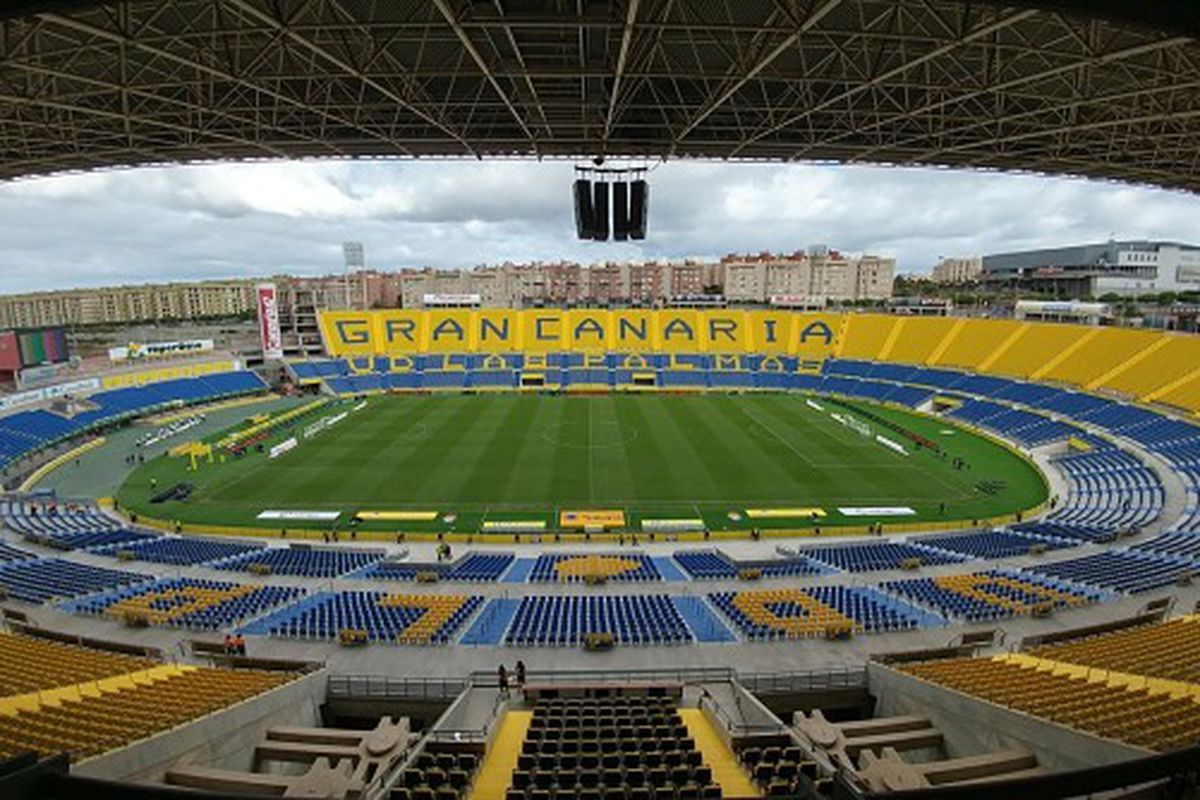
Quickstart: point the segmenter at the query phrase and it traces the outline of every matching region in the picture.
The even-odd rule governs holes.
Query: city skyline
[[[462,268],[513,261],[568,261],[586,263],[695,257],[712,260],[729,252],[792,251],[823,242],[848,252],[896,257],[898,274],[927,273],[941,256],[959,256],[1117,237],[1193,241],[1200,199],[1183,193],[1084,180],[959,171],[815,165],[776,165],[669,162],[651,172],[650,233],[645,243],[592,243],[575,241],[569,191],[572,166],[569,162],[404,162],[376,163],[319,161],[161,168],[58,176],[0,185],[0,236],[6,244],[0,267],[0,294],[68,287],[83,288],[128,283],[240,278],[281,273],[309,276],[337,272],[342,263],[342,241],[363,241],[369,266],[389,271],[404,268]]]

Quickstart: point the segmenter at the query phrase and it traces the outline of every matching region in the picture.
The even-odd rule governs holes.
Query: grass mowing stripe
[[[632,492],[627,496],[636,498],[657,497],[659,483],[672,474],[672,466],[669,462],[666,451],[661,445],[662,427],[653,425],[646,413],[652,406],[634,398],[618,397],[613,400],[616,417],[622,426],[627,426],[632,431],[637,432],[634,436],[623,439],[621,452],[628,471]]]
[[[136,470],[117,494],[122,506],[143,515],[193,522],[253,525],[260,509],[424,508],[459,512],[457,523],[433,522],[420,530],[474,530],[485,508],[500,519],[549,518],[558,507],[624,507],[633,522],[644,516],[692,515],[697,507],[711,521],[733,508],[782,506],[905,505],[918,510],[909,520],[984,517],[1034,505],[1047,495],[1041,477],[1019,456],[955,426],[953,436],[942,435],[952,424],[862,402],[859,408],[941,443],[949,455],[967,458],[972,469],[960,470],[926,450],[902,458],[807,407],[800,395],[700,395],[433,395],[372,397],[367,408],[275,461],[257,453],[188,471],[184,459],[155,458]],[[191,502],[149,505],[151,475],[161,489],[185,481],[196,486]],[[330,414],[349,409],[349,401],[331,405]],[[838,518],[822,524],[845,524],[864,520]],[[940,500],[951,506],[944,517],[937,508]],[[293,432],[283,432],[266,443],[274,444]]]

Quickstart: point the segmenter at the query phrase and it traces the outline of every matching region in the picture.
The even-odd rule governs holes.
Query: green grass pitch
[[[1035,506],[1047,498],[1045,480],[1027,460],[994,442],[940,420],[863,403],[837,407],[819,398],[823,411],[813,409],[797,394],[620,395],[566,396],[515,394],[375,396],[365,408],[275,460],[257,452],[187,471],[185,459],[158,457],[132,473],[117,496],[122,507],[148,516],[191,523],[262,526],[255,516],[264,509],[338,510],[349,513],[360,510],[426,510],[455,515],[451,522],[363,524],[364,529],[476,531],[483,520],[545,519],[552,528],[559,509],[624,509],[632,526],[642,517],[702,517],[711,530],[758,527],[811,528],[808,519],[731,520],[728,513],[770,507],[822,507],[827,513],[820,526],[981,519]],[[879,424],[880,417],[940,444],[947,456],[923,450],[899,454],[831,419],[830,411],[848,411],[893,440],[905,441]],[[160,490],[183,480],[195,486],[190,501],[149,504],[152,476]],[[875,519],[842,515],[838,507],[911,506],[914,516]],[[328,413],[351,410],[352,402],[333,403]],[[970,469],[955,470],[955,457],[966,459]]]

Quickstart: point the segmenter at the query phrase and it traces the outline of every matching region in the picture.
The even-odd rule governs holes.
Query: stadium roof
[[[98,3],[86,0],[9,0],[0,5],[0,179],[74,169],[167,162],[296,157],[593,157],[833,160],[1045,171],[1200,189],[1200,5],[1192,0],[1015,0],[1008,3],[948,0],[185,0]]]

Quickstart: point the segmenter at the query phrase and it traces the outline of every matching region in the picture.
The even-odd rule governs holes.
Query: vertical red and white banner
[[[279,359],[283,357],[283,347],[280,327],[276,288],[275,284],[256,284],[255,288],[257,300],[258,319],[264,359]]]

